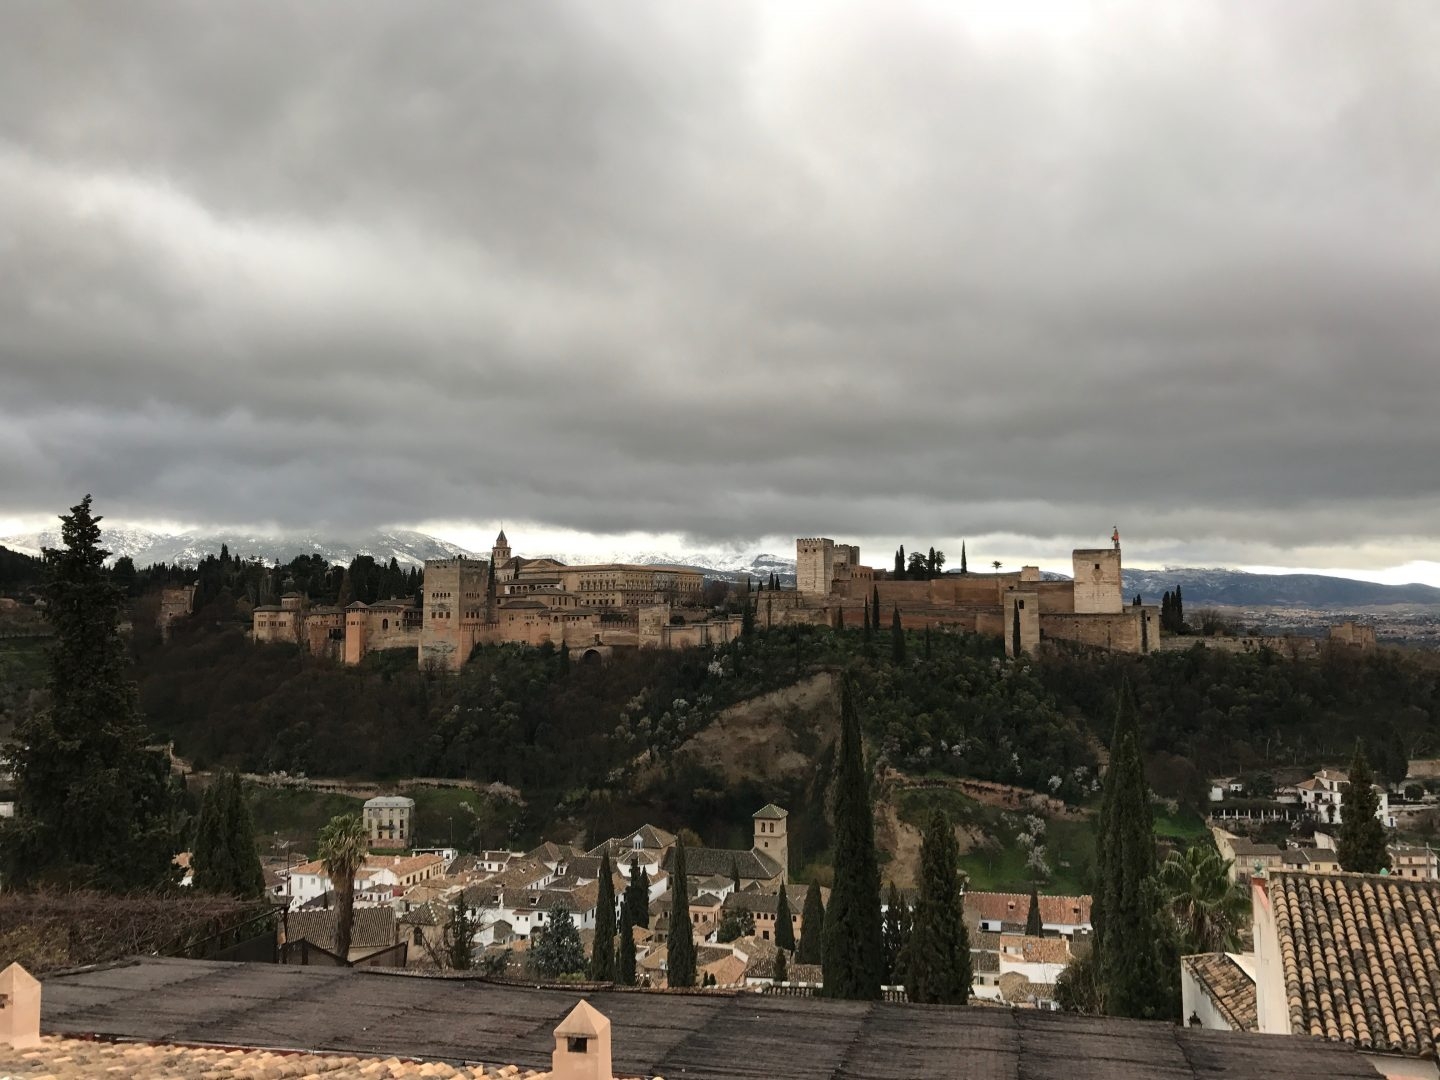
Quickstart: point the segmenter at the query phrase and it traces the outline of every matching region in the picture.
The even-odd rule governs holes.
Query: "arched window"
[[[387,617],[382,620],[382,630],[388,630],[389,626]]]

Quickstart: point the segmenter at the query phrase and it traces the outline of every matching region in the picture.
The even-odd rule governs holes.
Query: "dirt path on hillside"
[[[838,732],[838,679],[833,672],[823,672],[781,689],[741,702],[722,711],[705,729],[682,745],[679,752],[720,773],[728,782],[775,780],[813,772],[815,765],[814,744],[824,747],[832,745]]]

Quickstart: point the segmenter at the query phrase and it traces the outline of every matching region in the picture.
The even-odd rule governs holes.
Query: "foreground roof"
[[[1347,1041],[1362,1048],[1434,1056],[1440,1043],[1440,883],[1374,875],[1272,872],[1269,883],[1292,1033]]]
[[[1303,1075],[1374,1080],[1374,1069],[1349,1047],[1312,1040],[1196,1030],[1166,1024],[1067,1016],[1034,1011],[831,1001],[750,994],[660,994],[597,990],[583,995],[612,1025],[614,1072],[622,1076],[684,1076],[689,1080],[784,1077],[796,1080],[910,1080],[958,1076],[1002,1080],[1181,1080],[1222,1075],[1228,1080]],[[48,978],[43,984],[42,1031],[132,1040],[419,1058],[452,1063],[504,1063],[548,1070],[556,1027],[582,996],[578,992],[494,984],[471,978],[428,977],[370,970],[237,964],[147,958]]]
[[[338,1080],[425,1080],[438,1075],[428,1063],[352,1055],[295,1053],[265,1050],[238,1051],[219,1047],[202,1047],[126,1042],[112,1042],[44,1036],[39,1046],[16,1052],[0,1044],[0,1066],[8,1077],[57,1080],[91,1080],[103,1076],[163,1080],[232,1080],[253,1080],[257,1077]],[[463,1068],[443,1074],[459,1080],[489,1080],[483,1067]],[[525,1077],[542,1075],[526,1071]]]

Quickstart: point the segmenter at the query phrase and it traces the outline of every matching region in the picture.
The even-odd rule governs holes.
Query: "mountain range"
[[[1381,606],[1440,607],[1440,589],[1423,584],[1389,585],[1317,574],[1259,574],[1221,568],[1167,568],[1163,570],[1124,569],[1122,581],[1126,599],[1138,594],[1147,602],[1158,602],[1163,593],[1181,587],[1188,613],[1205,606],[1252,608],[1303,608],[1338,611]],[[138,568],[161,562],[193,565],[225,544],[233,555],[287,562],[300,555],[319,554],[332,563],[347,564],[356,554],[367,554],[387,563],[393,556],[401,567],[421,566],[426,559],[474,555],[460,546],[414,530],[393,529],[351,538],[302,533],[268,536],[237,532],[191,532],[168,534],[138,528],[120,526],[104,529],[102,541],[115,558],[128,555]],[[795,584],[794,558],[733,548],[679,553],[646,551],[612,552],[603,560],[644,565],[677,565],[703,570],[711,578],[739,582],[749,577],[758,581],[776,573],[782,585]],[[60,544],[59,530],[0,538],[0,546],[31,555]],[[597,557],[554,553],[549,556],[571,565],[600,561]]]

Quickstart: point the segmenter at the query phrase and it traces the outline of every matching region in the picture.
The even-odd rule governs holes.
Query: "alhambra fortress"
[[[515,557],[502,530],[487,559],[453,558],[426,561],[421,605],[410,598],[338,607],[309,605],[307,597],[294,592],[253,611],[253,637],[256,642],[287,642],[355,664],[373,650],[413,649],[423,670],[459,670],[477,645],[503,643],[564,646],[581,660],[596,660],[623,648],[682,648],[724,643],[740,635],[743,616],[718,614],[703,604],[703,572],[686,567],[607,564],[569,566],[554,559]],[[898,580],[861,562],[859,548],[821,537],[796,540],[797,587],[753,593],[756,626],[766,628],[801,624],[860,626],[875,595],[887,621],[897,609],[905,629],[948,628],[1003,637],[1008,655],[1035,652],[1044,639],[1144,655],[1160,647],[1159,608],[1124,602],[1121,580],[1121,550],[1117,530],[1110,547],[1072,551],[1073,581],[1045,580],[1036,566],[1003,573],[949,572],[928,580]]]

